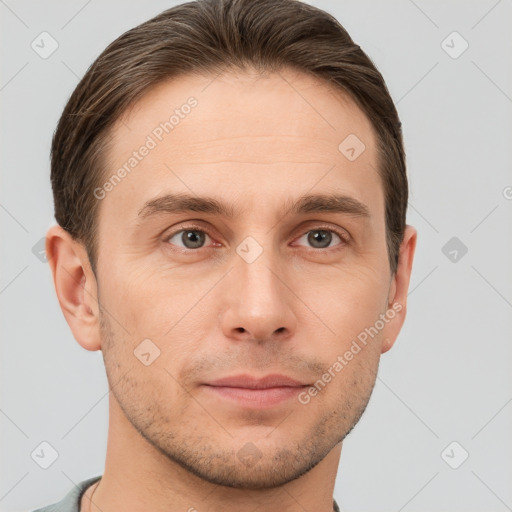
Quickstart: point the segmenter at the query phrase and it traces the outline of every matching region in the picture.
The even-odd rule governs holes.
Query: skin
[[[102,351],[110,387],[108,444],[104,474],[95,491],[90,510],[163,511],[331,511],[334,486],[343,440],[358,421],[367,404],[375,382],[380,356],[392,347],[405,319],[407,293],[416,241],[416,229],[407,225],[396,274],[391,275],[386,247],[383,186],[377,172],[376,138],[371,123],[350,98],[328,84],[287,68],[277,73],[260,74],[253,71],[228,71],[217,77],[186,75],[154,87],[116,123],[108,156],[108,177],[126,161],[160,122],[193,95],[199,104],[101,201],[98,226],[99,254],[96,277],[92,271],[84,248],[57,225],[48,230],[46,248],[60,306],[76,339],[84,349]],[[277,372],[311,385],[348,349],[357,335],[375,323],[395,303],[402,308],[307,405],[294,398],[265,409],[244,408],[211,392],[203,383],[222,377],[245,373],[258,377]],[[169,192],[211,196],[244,210],[234,218],[199,212],[163,213],[141,220],[137,214],[148,199]],[[305,194],[335,193],[345,194],[368,206],[369,217],[333,212],[283,215],[283,206]],[[367,146],[357,160],[349,161],[337,147],[352,132]],[[147,367],[134,354],[134,349],[148,337],[160,349],[160,355]],[[253,237],[264,251],[250,264],[235,251],[247,236]],[[187,248],[179,230],[193,227],[207,233],[200,248]],[[249,446],[258,456],[251,466],[238,456]],[[321,228],[332,235],[323,245],[310,238]],[[89,510],[90,487],[81,510]],[[350,237],[346,243],[335,233]]]

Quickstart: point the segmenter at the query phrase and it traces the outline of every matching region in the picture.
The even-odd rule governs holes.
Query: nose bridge
[[[290,302],[291,293],[283,283],[285,277],[279,275],[282,267],[279,252],[272,240],[272,233],[268,234],[262,229],[256,234],[247,236],[235,248],[234,268],[230,276],[231,282],[229,288],[233,293],[228,298],[229,310],[226,314],[224,328],[233,335],[236,331],[238,337],[242,331],[246,337],[259,340],[268,339],[277,333],[290,332],[294,330],[295,326],[294,316]]]
[[[266,296],[269,301],[274,299],[276,294],[280,294],[278,280],[275,269],[280,266],[279,255],[273,243],[271,234],[265,235],[262,231],[254,236],[250,235],[243,239],[238,245],[235,250],[237,256],[235,259],[236,275],[244,284],[243,289],[244,296],[248,295],[257,295],[259,292],[264,294],[263,298]]]

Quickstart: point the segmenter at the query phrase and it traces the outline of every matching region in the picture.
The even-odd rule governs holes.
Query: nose
[[[295,333],[297,321],[295,312],[293,308],[297,300],[291,288],[291,280],[290,271],[291,267],[287,270],[285,264],[277,261],[277,256],[269,249],[265,249],[255,261],[249,262],[235,253],[234,262],[235,267],[228,275],[225,290],[225,307],[222,318],[222,329],[225,336],[229,339],[240,341],[255,341],[261,343],[269,341],[283,341],[291,337]]]

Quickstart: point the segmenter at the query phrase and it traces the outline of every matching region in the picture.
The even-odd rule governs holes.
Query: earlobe
[[[396,340],[405,320],[407,305],[407,296],[408,292],[413,260],[416,246],[417,232],[414,227],[407,225],[405,229],[404,236],[400,248],[399,258],[397,270],[391,282],[388,300],[388,309],[394,310],[394,316],[387,332],[387,336],[383,340],[381,353],[384,353],[390,349]]]
[[[386,337],[385,337],[382,343],[382,345],[381,354],[382,354],[388,351],[393,345],[395,340],[390,339],[392,338]]]
[[[101,349],[99,322],[99,310],[97,296],[97,284],[88,259],[87,253],[83,245],[73,239],[62,227],[55,225],[48,230],[46,237],[46,254],[52,272],[55,289],[60,306],[67,322],[75,338],[84,349],[92,351]]]

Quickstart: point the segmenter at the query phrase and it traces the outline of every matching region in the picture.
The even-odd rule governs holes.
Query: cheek
[[[128,332],[113,319],[103,314],[102,328],[103,356],[108,377],[111,386],[116,388],[115,396],[124,406],[132,408],[131,413],[136,414],[142,412],[149,413],[159,403],[181,403],[186,395],[184,388],[176,381],[177,375],[175,369],[176,365],[180,365],[180,358],[187,355],[179,352],[181,347],[177,347],[173,354],[169,352],[169,348],[156,337],[144,336],[133,331]],[[142,331],[148,331],[147,327]]]
[[[337,337],[345,339],[356,335],[365,328],[373,325],[385,308],[387,299],[388,285],[383,276],[371,271],[361,271],[357,272],[340,272],[331,274],[330,278],[316,283],[317,290],[312,293],[310,284],[306,283],[301,293],[303,297],[309,297],[307,304],[331,327]]]
[[[115,266],[105,279],[101,283],[101,301],[111,315],[132,339],[160,338],[185,314],[189,304],[194,297],[194,288],[170,279],[164,280],[148,268],[138,268],[128,267],[130,270],[123,271],[121,264]]]

